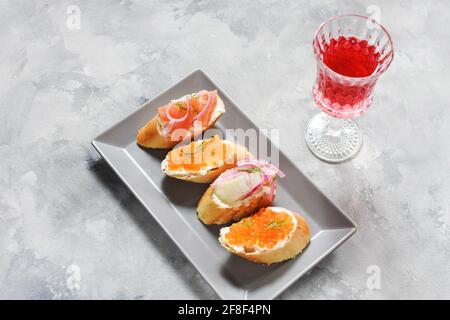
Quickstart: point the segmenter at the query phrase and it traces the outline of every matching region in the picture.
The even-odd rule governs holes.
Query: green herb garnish
[[[194,150],[192,151],[190,150],[185,152],[184,155],[190,156],[196,154],[198,152],[203,150],[207,142],[208,141],[204,140],[199,144],[200,143],[195,143],[194,146]]]
[[[185,102],[179,101],[177,101],[176,104],[179,108],[179,109],[186,110],[187,108],[184,103]]]
[[[270,220],[272,221],[267,225],[267,228],[272,229],[280,227],[287,224],[289,222],[285,220],[278,221],[274,220]]]
[[[243,222],[244,226],[245,226],[249,228],[253,226],[253,224],[254,224],[252,219],[245,219]]]
[[[261,170],[260,168],[256,167],[249,169],[242,169],[238,168],[238,171],[244,172],[255,173],[262,171]]]

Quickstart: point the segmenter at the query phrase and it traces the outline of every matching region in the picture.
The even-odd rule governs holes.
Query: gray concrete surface
[[[91,139],[134,110],[143,102],[199,67],[213,76],[245,111],[262,127],[280,128],[281,147],[316,184],[357,222],[359,229],[356,235],[280,296],[284,299],[450,298],[450,54],[449,2],[443,1],[132,1],[0,1],[0,298],[63,299],[89,299],[218,298],[213,291],[158,225],[89,145]],[[392,32],[396,55],[391,67],[378,83],[373,106],[359,121],[364,133],[364,146],[357,159],[341,165],[328,165],[317,160],[308,151],[303,139],[303,130],[308,119],[318,112],[310,97],[316,69],[311,44],[313,33],[320,23],[334,15],[352,12],[364,14],[376,12],[378,7],[382,23]],[[80,9],[80,29],[76,19],[76,8]]]

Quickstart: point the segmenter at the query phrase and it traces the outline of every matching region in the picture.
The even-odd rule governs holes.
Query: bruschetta
[[[301,215],[281,207],[269,207],[261,209],[255,214],[227,227],[221,227],[219,241],[222,246],[230,252],[250,261],[266,264],[271,264],[276,263],[293,258],[299,254],[306,247],[310,240],[310,231],[308,223]]]
[[[162,172],[171,177],[183,180],[200,183],[211,183],[223,172],[236,166],[237,162],[243,159],[251,157],[249,151],[244,147],[222,139],[217,135],[207,139],[194,141],[186,145],[178,147],[170,151],[162,162],[161,167]]]
[[[206,130],[212,127],[215,123],[225,111],[224,103],[215,90],[211,91],[201,90],[199,92],[187,95],[175,100],[171,101],[167,104],[158,108],[158,113],[137,132],[137,143],[144,147],[149,148],[170,149],[181,141],[187,139],[193,139],[201,134]]]
[[[252,158],[237,161],[237,166],[222,173],[206,191],[200,200],[197,209],[198,218],[205,224],[223,224],[233,221],[237,221],[251,214],[260,208],[271,205],[274,199],[276,191],[276,176],[285,176],[280,170],[270,163]]]

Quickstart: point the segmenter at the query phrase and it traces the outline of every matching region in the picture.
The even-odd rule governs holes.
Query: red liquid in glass
[[[361,40],[353,36],[349,37],[340,36],[338,39],[331,39],[329,43],[323,45],[323,50],[321,51],[323,63],[330,69],[339,74],[347,77],[356,78],[356,79],[369,76],[374,73],[380,62],[380,54],[376,51],[376,47],[370,44],[365,40]],[[372,98],[371,94],[375,81],[367,81],[362,84],[355,84],[341,81],[337,77],[322,69],[319,69],[315,98],[321,108],[326,112],[339,117],[350,117],[353,111],[361,112],[369,106]]]
[[[365,77],[371,75],[377,68],[380,54],[376,52],[375,46],[371,45],[370,46],[366,40],[360,40],[355,37],[350,37],[346,38],[342,36],[337,39],[331,39],[329,44],[324,44],[323,62],[332,70],[342,75],[350,77]]]

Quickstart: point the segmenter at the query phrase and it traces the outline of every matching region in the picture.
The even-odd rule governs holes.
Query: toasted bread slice
[[[303,251],[310,240],[310,231],[308,222],[299,214],[280,207],[271,207],[262,209],[252,217],[246,218],[230,227],[221,228],[219,241],[222,246],[232,253],[251,261],[269,265],[293,258]],[[291,219],[291,223],[283,223],[275,219],[269,220],[263,216],[267,211],[278,214],[283,214],[283,221],[286,221],[286,213]],[[251,229],[260,228],[257,232]],[[258,246],[264,242],[264,247]],[[277,238],[281,234],[282,238]],[[270,238],[273,234],[274,239]],[[238,244],[240,240],[242,244]],[[246,228],[250,229],[247,232]]]
[[[140,129],[138,131],[136,140],[138,144],[144,147],[148,148],[167,149],[171,148],[181,141],[178,139],[171,139],[170,135],[164,134],[161,122],[158,114],[148,122]],[[216,104],[214,108],[208,121],[207,125],[202,127],[201,130],[194,130],[194,128],[189,128],[190,136],[186,138],[192,139],[196,138],[200,134],[212,127],[213,127],[216,122],[225,111],[225,107],[223,102],[217,93],[217,99]]]
[[[233,221],[237,221],[252,214],[260,208],[268,206],[272,203],[267,196],[266,193],[259,193],[249,199],[245,202],[240,202],[235,206],[226,206],[218,199],[213,194],[213,188],[211,185],[202,197],[198,204],[197,211],[198,218],[205,224],[209,225],[212,224],[224,224]]]
[[[177,143],[176,141],[172,141],[166,136],[161,133],[160,125],[158,122],[158,114],[147,123],[146,125],[139,130],[137,136],[137,143],[142,146],[147,148],[168,149],[173,147]]]
[[[226,171],[221,175],[217,179],[207,190],[200,200],[197,209],[198,218],[205,224],[224,224],[233,221],[237,221],[251,214],[261,208],[270,205],[273,201],[276,191],[276,177],[279,171],[278,168],[264,162],[245,159],[237,163],[237,167]],[[248,161],[254,165],[249,166]],[[270,165],[270,171],[267,170]]]
[[[201,183],[211,183],[223,172],[236,166],[236,163],[240,160],[251,157],[249,151],[244,147],[225,140],[221,140],[219,136],[215,135],[209,139],[194,141],[187,145],[181,146],[170,151],[162,162],[161,169],[165,174],[171,177],[192,182]]]
[[[284,177],[284,174],[278,168],[264,160],[258,160],[254,158],[247,158],[237,162],[236,167],[222,173],[207,190],[200,200],[197,209],[198,218],[205,224],[223,224],[233,221],[237,221],[251,214],[261,208],[270,205],[273,201],[276,191],[276,176]]]

